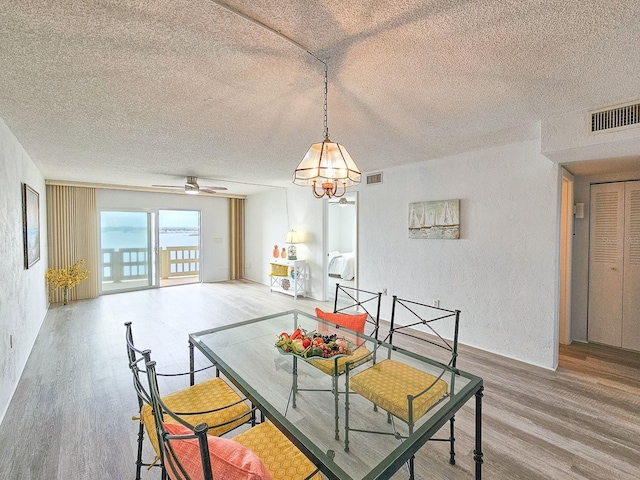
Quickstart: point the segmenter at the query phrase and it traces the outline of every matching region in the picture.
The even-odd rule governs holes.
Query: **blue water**
[[[143,229],[139,230],[132,230],[125,232],[117,230],[103,231],[101,235],[101,248],[105,249],[110,248],[144,248],[148,246],[147,232]],[[187,233],[179,233],[160,233],[159,238],[159,247],[165,247],[188,246],[198,246],[198,236]]]
[[[191,233],[160,233],[159,238],[159,243],[160,247],[190,246],[198,246],[198,235],[194,235]]]

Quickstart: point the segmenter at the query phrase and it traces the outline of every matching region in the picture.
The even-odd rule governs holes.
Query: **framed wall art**
[[[39,193],[26,184],[23,184],[23,225],[24,255],[25,269],[29,268],[39,261],[40,257],[40,236],[39,213]]]
[[[459,199],[452,200],[430,201],[411,203],[409,205],[409,238],[416,239],[460,239]]]

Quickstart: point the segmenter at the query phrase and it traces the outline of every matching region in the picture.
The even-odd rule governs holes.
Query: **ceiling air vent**
[[[591,113],[591,131],[595,132],[614,129],[633,125],[640,124],[640,103],[636,103],[634,104],[626,105]]]
[[[379,173],[374,173],[366,175],[366,184],[368,185],[377,184],[381,184],[382,182],[382,172],[377,172]]]

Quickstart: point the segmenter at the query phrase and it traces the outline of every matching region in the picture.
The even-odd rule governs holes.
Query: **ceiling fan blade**
[[[214,190],[223,191],[228,190],[227,187],[209,186],[202,186],[201,184],[200,188],[201,190],[204,189]]]
[[[199,189],[200,194],[201,193],[205,193],[214,194],[218,193],[218,192],[209,188],[201,187]]]
[[[184,186],[168,185],[152,185],[152,187],[163,188],[169,188],[184,189]]]

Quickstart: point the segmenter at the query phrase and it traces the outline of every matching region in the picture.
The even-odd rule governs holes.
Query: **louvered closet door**
[[[640,181],[625,182],[625,226],[624,259],[623,306],[622,335],[622,347],[640,351]]]
[[[591,185],[590,220],[590,255],[589,278],[588,327],[588,341],[621,347],[622,343],[623,264],[624,244],[624,199],[625,187],[624,183]]]

